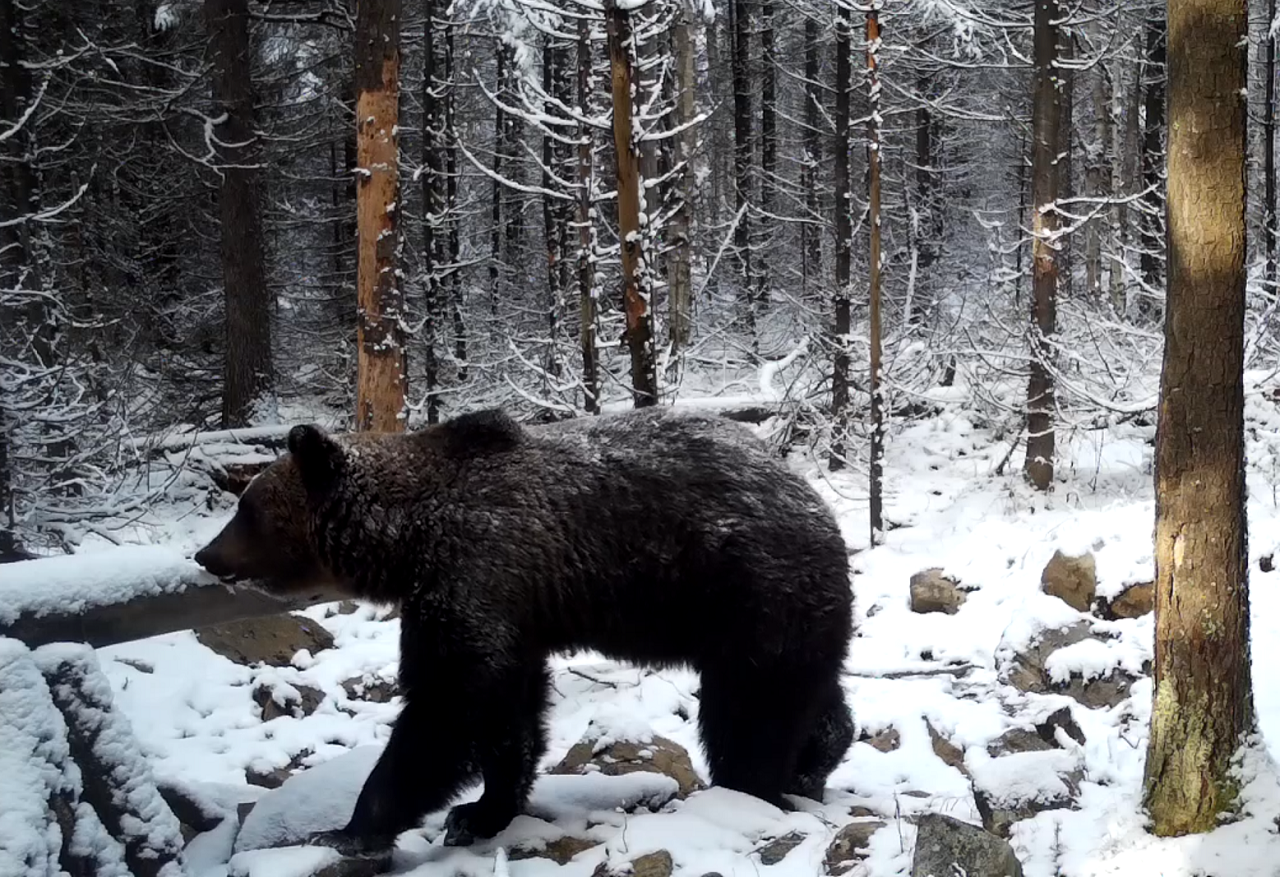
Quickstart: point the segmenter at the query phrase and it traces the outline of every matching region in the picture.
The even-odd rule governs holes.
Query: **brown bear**
[[[200,565],[229,581],[255,579],[278,591],[325,584],[362,600],[401,605],[400,680],[405,705],[345,827],[312,838],[348,854],[379,853],[478,778],[485,784],[479,800],[453,807],[446,820],[446,845],[495,836],[523,809],[544,750],[550,655],[584,649],[652,668],[689,666],[700,673],[699,727],[712,782],[785,807],[784,794],[817,798],[851,743],[854,724],[839,681],[854,624],[847,546],[823,499],[743,427],[724,418],[653,408],[524,428],[499,410],[478,411],[413,433],[330,436],[313,425],[292,428],[284,455],[250,483],[225,529],[195,556]]]

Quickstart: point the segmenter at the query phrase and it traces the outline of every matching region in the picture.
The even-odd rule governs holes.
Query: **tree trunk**
[[[1073,171],[1074,134],[1074,98],[1076,74],[1070,63],[1074,58],[1076,50],[1076,38],[1073,32],[1060,30],[1059,37],[1060,64],[1058,68],[1060,103],[1058,174],[1059,186],[1057,197],[1069,201],[1075,194]],[[1073,289],[1074,235],[1069,233],[1062,236],[1058,242],[1058,284],[1057,295],[1070,298]]]
[[[934,215],[938,208],[935,204],[933,121],[930,108],[923,104],[916,109],[915,130],[915,161],[917,226],[916,241],[917,252],[916,275],[920,284],[928,285],[939,246]],[[919,324],[925,322],[930,306],[925,296],[917,294],[912,299],[904,317],[908,323]],[[922,96],[928,93],[928,78],[922,72],[917,79],[917,89]]]
[[[505,110],[499,104],[495,108],[494,141],[492,168],[494,175],[491,186],[490,205],[491,212],[489,273],[491,314],[496,314],[501,293],[499,288],[501,276],[503,218],[504,214],[502,200],[504,189],[499,177],[503,172],[503,153],[507,143],[507,122]],[[499,39],[495,51],[496,74],[495,81],[495,93],[501,101],[509,101],[510,97],[507,92],[507,72],[509,48]]]
[[[692,224],[697,184],[694,165],[697,136],[691,124],[696,115],[696,84],[695,53],[690,32],[695,25],[693,8],[685,1],[681,7],[672,31],[676,84],[676,123],[682,130],[677,139],[677,161],[683,163],[684,169],[680,176],[679,191],[680,205],[673,218],[673,231],[670,291],[670,337],[673,355],[678,356],[688,343],[690,337],[692,301],[691,250]]]
[[[580,316],[579,339],[583,363],[584,407],[591,414],[599,413],[598,351],[596,333],[597,291],[595,286],[594,253],[594,222],[592,214],[592,184],[593,174],[592,129],[580,121],[578,131],[579,139],[577,157],[579,247],[577,269]],[[589,20],[583,16],[578,23],[577,66],[577,97],[580,114],[584,118],[589,117],[592,91],[592,58]]]
[[[1139,314],[1147,318],[1159,318],[1159,310],[1153,294],[1164,287],[1159,263],[1164,244],[1164,236],[1159,218],[1161,211],[1161,173],[1165,160],[1163,137],[1165,130],[1165,86],[1166,40],[1165,21],[1156,12],[1146,23],[1145,116],[1142,156],[1143,164],[1143,185],[1148,191],[1144,198],[1140,268],[1142,279],[1147,288],[1139,299]]]
[[[804,139],[806,156],[801,170],[808,222],[801,225],[804,288],[807,293],[813,278],[817,278],[820,288],[822,273],[821,243],[822,239],[821,226],[816,224],[821,215],[822,206],[818,188],[818,169],[821,164],[823,135],[820,131],[822,93],[818,86],[820,71],[819,23],[815,17],[809,15],[805,21],[805,109],[804,116],[805,130]]]
[[[1264,280],[1269,291],[1274,294],[1277,276],[1276,255],[1276,238],[1277,232],[1276,207],[1275,119],[1276,41],[1269,25],[1275,20],[1276,0],[1268,0],[1267,11],[1268,34],[1265,43],[1264,75],[1266,79],[1265,88],[1265,109],[1263,121],[1264,153],[1264,239],[1265,261]]]
[[[446,217],[444,163],[445,113],[438,89],[435,8],[436,0],[423,0],[424,33],[423,38],[422,144],[424,173],[422,177],[423,215],[422,221],[425,313],[423,329],[424,378],[426,386],[426,411],[428,424],[438,423],[440,404],[439,392],[440,376],[438,346],[444,306],[440,266],[445,243],[441,226]]]
[[[560,325],[560,305],[563,293],[560,287],[563,246],[562,234],[564,227],[558,200],[544,194],[542,201],[544,244],[546,255],[546,325],[548,340],[545,368],[549,374],[559,375],[557,344]],[[554,94],[563,72],[558,69],[561,63],[561,54],[555,45],[554,38],[548,35],[544,39],[542,58],[542,90],[545,95]],[[551,191],[553,182],[551,172],[558,166],[558,148],[553,138],[545,133],[542,136],[542,188]]]
[[[224,288],[226,342],[222,404],[223,428],[247,426],[273,382],[271,339],[271,294],[267,285],[263,248],[257,149],[248,24],[248,0],[206,0],[205,12],[214,61],[213,94],[216,115],[223,114],[225,121],[214,128],[221,174],[219,193],[222,277]]]
[[[632,128],[633,40],[629,13],[617,6],[617,0],[606,0],[605,7],[612,84],[613,124],[616,157],[619,231],[623,280],[623,298],[626,323],[626,341],[630,352],[633,395],[635,408],[657,404],[657,385],[650,310],[652,299],[643,234],[640,225],[640,157],[634,141]]]
[[[778,140],[777,135],[777,61],[775,55],[776,32],[775,27],[775,0],[760,0],[760,35],[762,73],[760,135],[761,141],[760,164],[760,202],[763,219],[757,227],[758,245],[760,252],[771,251],[770,239],[774,232],[775,224],[771,218],[776,206]],[[771,296],[769,260],[762,258],[755,261],[756,275],[753,280],[754,296],[759,308],[764,311],[769,307]]]
[[[1111,85],[1106,64],[1097,62],[1092,72],[1092,101],[1095,113],[1094,140],[1086,149],[1086,188],[1090,198],[1102,200],[1109,196],[1107,165],[1107,153],[1111,145]],[[1108,213],[1101,212],[1088,223],[1086,234],[1086,286],[1089,297],[1100,304],[1103,300],[1103,268],[1102,255],[1104,235],[1107,229]],[[1102,23],[1099,23],[1095,35],[1102,39]],[[1119,156],[1112,156],[1110,160],[1118,162]]]
[[[451,23],[444,25],[445,50],[443,78],[450,84],[445,97],[445,111],[446,199],[450,211],[447,260],[448,264],[447,286],[453,326],[454,354],[458,364],[458,381],[466,381],[468,372],[466,364],[468,352],[466,325],[463,316],[465,290],[459,273],[460,243],[459,221],[455,212],[458,202],[458,166],[455,92],[454,87],[455,63],[454,30]]]
[[[1208,831],[1236,804],[1237,781],[1231,774],[1231,760],[1254,727],[1250,667],[1242,376],[1244,343],[1246,215],[1246,0],[1170,0],[1168,22],[1169,95],[1168,194],[1169,264],[1164,351],[1155,453],[1156,526],[1155,687],[1145,778],[1145,800],[1156,836],[1171,836]]]
[[[1035,6],[1034,31],[1034,85],[1032,115],[1032,239],[1033,281],[1030,334],[1031,360],[1028,386],[1027,443],[1024,471],[1030,483],[1040,490],[1048,490],[1053,478],[1055,446],[1054,423],[1054,381],[1048,365],[1053,353],[1048,340],[1055,330],[1058,259],[1054,237],[1060,223],[1053,208],[1059,192],[1060,96],[1057,86],[1057,71],[1060,6],[1057,0],[1044,0]]]
[[[751,337],[753,346],[757,345],[755,289],[750,230],[750,173],[752,153],[751,135],[752,129],[750,82],[750,29],[746,0],[731,0],[729,8],[733,21],[733,36],[734,142],[735,207],[738,220],[734,234],[734,245],[741,268],[742,298],[745,311],[747,333]]]
[[[407,376],[403,331],[402,294],[397,275],[398,223],[398,119],[401,0],[358,0],[355,31],[357,160],[358,164],[357,211],[358,243],[357,279],[358,307],[358,373],[356,426],[358,430],[401,431],[405,428]]]
[[[834,471],[844,468],[849,399],[849,367],[848,336],[850,329],[850,298],[852,227],[850,175],[849,161],[852,141],[850,101],[853,84],[851,46],[853,25],[849,7],[842,4],[839,9],[836,32],[837,73],[835,123],[836,131],[835,180],[835,288],[834,351],[832,393],[833,436],[829,468]]]
[[[869,505],[870,519],[870,545],[875,546],[883,542],[882,496],[884,427],[881,376],[881,167],[880,90],[878,57],[881,41],[879,10],[883,0],[873,0],[866,22],[869,105],[868,120],[868,164],[870,241],[869,264],[869,296],[870,398],[871,420]]]

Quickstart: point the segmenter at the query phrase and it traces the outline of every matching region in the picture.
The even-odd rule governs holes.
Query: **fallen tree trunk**
[[[343,594],[319,588],[280,598],[254,588],[251,583],[230,588],[175,550],[160,546],[129,546],[97,552],[6,564],[0,574],[0,636],[16,639],[33,648],[53,642],[77,642],[99,647],[184,630],[302,609],[320,603],[343,599]]]

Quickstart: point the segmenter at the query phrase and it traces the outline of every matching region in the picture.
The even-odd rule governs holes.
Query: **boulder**
[[[887,753],[897,750],[900,745],[900,735],[897,729],[891,726],[873,735],[864,735],[859,742],[865,742],[873,748],[883,753]]]
[[[933,751],[944,763],[959,770],[963,774],[968,775],[968,771],[965,766],[963,750],[954,744],[935,729],[931,722],[926,719],[926,725],[930,738]]]
[[[1106,602],[1104,610],[1104,616],[1111,620],[1122,619],[1135,619],[1154,611],[1154,583],[1150,582],[1132,584],[1127,587],[1116,597]]]
[[[630,868],[625,870],[610,868],[608,862],[601,862],[593,872],[592,877],[671,877],[674,869],[674,863],[670,853],[665,850],[660,850],[637,857],[629,863]]]
[[[267,684],[259,684],[253,690],[253,698],[261,710],[261,721],[266,722],[284,716],[303,718],[312,714],[316,711],[325,698],[325,693],[314,687],[301,684],[286,686],[274,686]]]
[[[677,795],[681,799],[706,787],[694,770],[688,752],[678,744],[666,738],[654,735],[650,742],[617,741],[595,753],[595,739],[588,737],[580,741],[571,748],[559,764],[551,769],[551,774],[582,774],[592,769],[609,776],[617,776],[640,771],[662,774],[675,780],[679,788]]]
[[[399,694],[399,689],[396,681],[366,674],[359,677],[353,677],[343,682],[342,686],[350,699],[359,700],[375,703],[388,703]]]
[[[509,860],[519,860],[533,858],[549,859],[559,865],[565,865],[577,855],[598,845],[601,842],[567,835],[547,841],[541,846],[516,846],[509,853]]]
[[[269,789],[278,788],[301,768],[303,760],[311,754],[313,750],[307,748],[293,756],[285,766],[272,768],[261,769],[251,766],[246,769],[246,784],[253,785]]]
[[[1056,650],[1091,639],[1104,639],[1093,632],[1088,622],[1081,621],[1060,629],[1045,630],[1026,650],[1017,654],[1001,672],[1005,680],[1023,692],[1064,694],[1091,708],[1112,708],[1128,698],[1130,689],[1136,678],[1118,669],[1105,676],[1086,680],[1074,673],[1065,683],[1054,682],[1045,669],[1046,661]]]
[[[1044,593],[1061,599],[1078,611],[1088,612],[1093,604],[1097,586],[1095,559],[1091,551],[1079,556],[1066,555],[1061,550],[1057,550],[1044,569],[1041,578],[1041,588]]]
[[[259,617],[196,629],[195,633],[198,640],[216,653],[236,663],[247,665],[262,664],[279,667],[290,666],[293,658],[299,651],[306,649],[313,655],[333,646],[333,637],[323,626],[303,616],[290,613]]]
[[[944,576],[941,568],[932,568],[914,574],[910,580],[910,607],[913,612],[920,613],[940,612],[953,615],[967,599],[967,594],[959,586],[955,580]]]
[[[1013,753],[995,758],[980,758],[973,765],[973,797],[985,829],[1001,837],[1008,837],[1013,824],[1043,811],[1073,807],[1084,775],[1078,760],[1073,754],[1054,749]]]
[[[766,866],[778,864],[794,849],[804,841],[805,835],[797,831],[792,831],[779,837],[770,840],[757,850],[761,864]]]
[[[917,816],[917,840],[912,862],[911,877],[951,877],[956,874],[963,874],[967,877],[1023,877],[1022,867],[1008,842],[981,829],[945,815],[930,813]]]
[[[829,845],[824,858],[825,870],[827,874],[841,874],[866,858],[871,836],[878,830],[885,827],[886,823],[878,819],[854,821],[842,827]]]

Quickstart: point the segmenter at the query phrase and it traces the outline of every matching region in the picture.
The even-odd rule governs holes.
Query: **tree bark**
[[[818,86],[820,69],[819,22],[811,15],[805,19],[805,102],[804,123],[805,160],[801,168],[802,187],[804,191],[808,222],[801,225],[804,286],[806,293],[813,278],[822,278],[822,239],[821,226],[815,224],[821,215],[822,205],[817,183],[818,169],[821,164],[823,135],[820,130],[822,94]]]
[[[503,173],[503,153],[506,148],[508,137],[506,112],[501,105],[495,107],[494,140],[492,167],[494,175],[491,186],[490,207],[491,212],[489,273],[491,314],[496,314],[501,293],[500,289],[503,236],[503,186],[498,177]],[[495,92],[503,102],[509,102],[507,83],[510,48],[499,39],[495,51],[496,74],[495,81]]]
[[[747,0],[731,0],[729,7],[732,19],[733,54],[732,67],[734,98],[734,154],[735,208],[739,217],[734,233],[734,244],[741,270],[742,298],[746,321],[746,330],[754,345],[758,344],[756,333],[756,303],[754,299],[755,286],[750,231],[750,176],[752,153],[752,129],[750,79],[750,31]]]
[[[224,381],[222,399],[222,425],[226,428],[247,425],[273,383],[271,339],[271,294],[267,284],[263,249],[257,145],[248,25],[248,0],[205,0],[205,12],[214,62],[212,89],[216,115],[223,115],[224,122],[214,127],[221,179],[218,195],[225,316]]]
[[[878,57],[881,41],[879,10],[883,0],[873,0],[866,21],[868,84],[869,97],[868,136],[869,221],[870,225],[869,284],[870,409],[871,413],[869,508],[870,516],[870,545],[875,546],[883,542],[882,496],[884,423],[881,378],[881,219],[881,163],[880,90]]]
[[[632,123],[633,39],[629,13],[618,7],[617,0],[606,0],[605,6],[612,85],[614,138],[616,155],[619,231],[623,280],[623,298],[626,323],[625,335],[631,358],[631,372],[634,404],[637,408],[655,405],[658,400],[651,312],[652,295],[643,236],[639,221],[641,176],[639,151],[634,143]]]
[[[356,429],[378,431],[401,431],[405,428],[407,377],[402,316],[403,296],[397,277],[398,221],[398,120],[401,0],[358,0],[355,39],[357,105],[356,110],[358,176],[357,199],[358,253],[358,372]]]
[[[774,222],[771,218],[776,206],[778,140],[777,133],[777,61],[775,55],[776,32],[775,25],[775,0],[760,0],[761,94],[760,141],[760,200],[762,221],[757,227],[758,247],[762,253],[770,250],[769,240],[773,232]],[[754,297],[760,310],[768,310],[771,298],[769,259],[762,258],[755,261],[755,275],[753,279]]]
[[[1276,40],[1269,26],[1276,18],[1276,0],[1268,0],[1267,12],[1268,34],[1265,43],[1264,75],[1266,79],[1265,86],[1265,110],[1263,120],[1264,154],[1264,247],[1265,257],[1264,280],[1269,290],[1274,294],[1277,276],[1276,253],[1277,220],[1276,213],[1275,94],[1276,67]]]
[[[1164,20],[1157,12],[1146,22],[1146,60],[1144,65],[1146,85],[1144,130],[1142,156],[1144,189],[1149,190],[1143,200],[1145,209],[1141,229],[1140,272],[1147,289],[1139,298],[1138,314],[1148,318],[1158,318],[1159,310],[1152,291],[1163,288],[1160,256],[1164,248],[1164,237],[1158,217],[1161,211],[1161,174],[1165,161],[1164,139],[1165,127],[1165,92],[1166,28]]]
[[[836,131],[835,180],[835,288],[834,345],[832,396],[833,437],[829,465],[832,472],[844,468],[849,398],[849,365],[848,336],[850,329],[850,297],[852,229],[850,174],[849,162],[852,139],[850,104],[853,81],[851,47],[853,25],[850,8],[841,4],[836,27],[837,73],[835,123]]]
[[[577,275],[580,312],[579,340],[583,364],[584,408],[590,413],[599,414],[599,357],[596,339],[597,290],[595,285],[594,252],[594,222],[592,214],[592,186],[593,172],[592,129],[580,121],[578,131],[579,141],[577,155],[578,206],[577,217],[579,240]],[[577,53],[577,94],[579,109],[583,119],[589,116],[592,91],[592,59],[590,25],[587,18],[579,18]]]
[[[1251,692],[1242,372],[1246,283],[1246,0],[1170,0],[1168,8],[1169,114],[1167,226],[1169,230],[1169,263],[1164,352],[1155,453],[1156,524],[1155,687],[1145,778],[1145,800],[1156,835],[1169,836],[1208,831],[1237,803],[1230,762],[1254,726]]]
[[[1055,446],[1054,421],[1055,398],[1053,378],[1048,365],[1053,352],[1048,340],[1055,330],[1058,269],[1058,254],[1054,237],[1060,224],[1053,208],[1059,193],[1060,96],[1057,71],[1060,6],[1057,0],[1043,0],[1035,5],[1034,32],[1034,78],[1032,132],[1032,262],[1033,282],[1030,333],[1030,375],[1028,385],[1027,443],[1024,472],[1029,482],[1039,490],[1048,490],[1053,478]]]
[[[439,423],[440,400],[439,396],[440,372],[437,348],[443,320],[444,296],[440,266],[447,239],[442,232],[447,210],[446,203],[444,145],[446,125],[444,103],[439,92],[441,83],[437,77],[437,63],[435,7],[437,0],[423,0],[423,76],[421,137],[425,172],[422,177],[423,215],[422,223],[424,276],[423,285],[425,312],[423,328],[424,379],[426,386],[426,405],[427,423]]]
[[[670,313],[670,338],[673,355],[678,355],[690,341],[692,297],[691,254],[692,220],[697,182],[694,170],[694,156],[697,137],[691,124],[696,115],[696,77],[694,51],[690,31],[694,24],[694,12],[689,3],[683,1],[672,31],[676,84],[676,123],[682,130],[677,139],[677,161],[685,165],[680,177],[679,190],[680,205],[672,220],[673,231],[669,301]]]
[[[1108,68],[1103,62],[1097,62],[1092,73],[1092,100],[1095,114],[1094,141],[1086,149],[1086,189],[1092,199],[1106,199],[1110,193],[1109,178],[1107,171],[1107,153],[1111,145],[1111,86]],[[1086,286],[1089,297],[1099,303],[1103,302],[1103,263],[1102,258],[1104,234],[1107,230],[1108,214],[1103,212],[1089,221],[1086,232]],[[1100,38],[1103,23],[1099,22],[1095,33]],[[1118,161],[1119,156],[1113,156],[1112,161]]]

